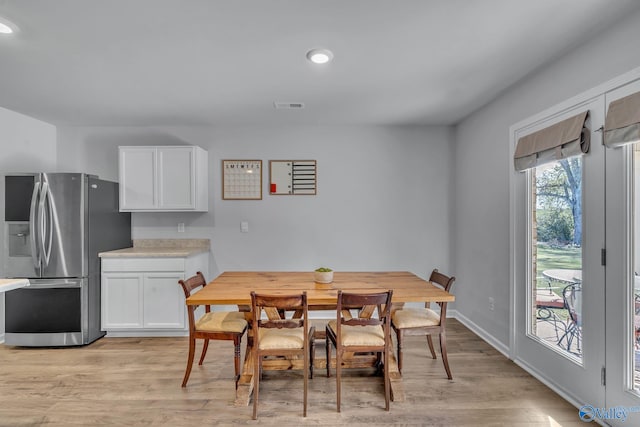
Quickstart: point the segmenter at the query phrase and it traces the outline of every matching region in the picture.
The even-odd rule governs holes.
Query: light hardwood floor
[[[265,372],[261,386],[258,421],[251,421],[251,407],[234,407],[233,350],[230,342],[212,342],[203,367],[194,366],[188,386],[184,389],[180,387],[185,367],[188,347],[186,338],[103,338],[88,346],[75,348],[35,349],[0,346],[0,425],[13,427],[34,425],[85,426],[115,425],[186,426],[256,424],[286,426],[291,425],[341,425],[508,426],[579,426],[578,410],[484,342],[457,321],[451,320],[448,326],[449,361],[455,380],[447,381],[441,359],[431,360],[424,337],[407,337],[405,347],[404,385],[406,397],[405,402],[392,402],[390,412],[384,412],[383,378],[373,376],[373,370],[344,371],[341,414],[335,412],[335,376],[327,380],[324,369],[318,369],[310,383],[308,417],[302,418],[302,381],[300,372]],[[324,355],[324,345],[321,341],[316,349],[318,356]]]

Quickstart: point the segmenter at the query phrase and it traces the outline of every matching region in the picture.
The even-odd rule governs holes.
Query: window
[[[581,308],[582,294],[582,172],[583,158],[578,156],[543,164],[531,170],[530,250],[532,308],[529,333],[550,347],[578,359],[582,359],[582,312]]]

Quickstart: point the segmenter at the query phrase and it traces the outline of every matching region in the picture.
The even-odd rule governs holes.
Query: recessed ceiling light
[[[308,60],[316,64],[324,64],[329,62],[333,59],[333,54],[330,50],[326,49],[322,49],[318,48],[319,49],[313,49],[307,52],[306,56]]]
[[[5,18],[1,17],[0,18],[0,34],[11,34],[17,31],[17,26]]]

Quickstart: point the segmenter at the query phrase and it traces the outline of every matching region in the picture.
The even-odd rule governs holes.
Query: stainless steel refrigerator
[[[96,176],[78,173],[24,173],[4,175],[5,216],[4,221],[5,244],[4,253],[4,272],[7,277],[27,277],[31,283],[29,287],[10,291],[5,294],[5,344],[19,346],[67,346],[88,344],[104,335],[100,326],[100,265],[99,252],[131,246],[131,214],[118,212],[118,183],[101,180]]]

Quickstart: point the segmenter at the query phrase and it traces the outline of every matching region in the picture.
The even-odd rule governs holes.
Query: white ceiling
[[[197,125],[252,124],[454,124],[486,103],[527,74],[601,32],[629,12],[640,8],[640,1],[629,0],[225,0],[0,0],[0,15],[21,28],[17,35],[0,37],[0,106],[58,125]],[[316,46],[333,50],[334,62],[324,66],[314,66],[305,59],[306,52]],[[274,110],[273,102],[304,102],[303,110]]]

